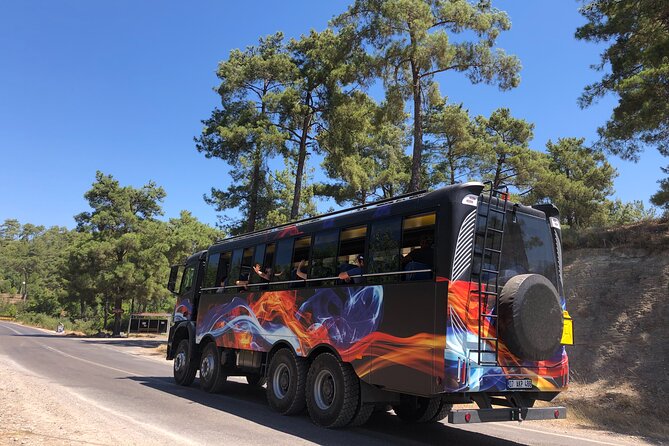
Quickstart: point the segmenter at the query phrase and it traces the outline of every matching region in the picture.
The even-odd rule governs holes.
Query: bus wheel
[[[397,416],[399,416],[403,421],[413,423],[421,423],[431,421],[438,414],[440,407],[442,401],[438,398],[433,398],[419,397],[408,395],[401,395],[399,405],[394,405],[393,408]]]
[[[358,409],[360,394],[360,386],[358,378],[350,365],[343,363],[330,353],[322,353],[313,362],[308,373],[306,394],[308,411],[313,423],[329,428],[335,428],[344,426],[350,423],[354,418]]]
[[[246,376],[246,380],[249,385],[256,387],[262,387],[265,383],[266,385],[267,380],[265,376],[261,374],[247,374]]]
[[[183,386],[187,386],[191,385],[195,377],[197,370],[197,363],[190,351],[190,345],[188,339],[184,339],[179,342],[173,361],[173,375],[176,383]]]
[[[210,342],[205,347],[201,357],[200,366],[200,385],[203,390],[212,393],[220,392],[223,388],[227,380],[227,377],[223,370],[220,360],[219,350],[214,342]]]
[[[269,405],[278,412],[284,415],[292,415],[301,412],[305,406],[305,385],[307,373],[307,363],[305,359],[296,356],[288,349],[285,348],[280,350],[272,356],[269,367],[267,382],[267,396]]]
[[[442,420],[447,417],[449,413],[452,409],[453,405],[449,403],[447,403],[442,400],[439,405],[439,409],[438,409],[436,414],[432,418],[427,421],[430,422],[438,422]]]
[[[358,408],[357,412],[355,416],[349,425],[353,427],[361,426],[367,423],[367,422],[371,416],[375,409],[375,404],[363,404],[361,403]]]

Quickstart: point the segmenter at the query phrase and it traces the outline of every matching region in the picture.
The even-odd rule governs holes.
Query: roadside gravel
[[[170,444],[174,441],[153,432],[150,437],[135,425],[122,417],[103,411],[77,394],[24,368],[6,356],[0,355],[0,445],[51,445],[55,446],[76,445],[134,445]]]

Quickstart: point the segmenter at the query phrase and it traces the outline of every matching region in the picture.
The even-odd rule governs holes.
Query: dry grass
[[[167,344],[162,344],[157,347],[156,347],[152,353],[152,355],[166,356],[167,352]]]
[[[572,424],[595,429],[607,430],[615,432],[666,441],[669,437],[669,425],[666,421],[666,413],[663,407],[648,407],[648,402],[644,400],[630,383],[624,383],[614,387],[602,380],[586,384],[571,381],[568,390],[561,393],[556,399],[549,403],[542,403],[542,405],[562,405],[568,407],[568,421]]]
[[[669,219],[651,220],[613,228],[565,229],[563,233],[563,250],[587,248],[615,248],[619,247],[636,248],[643,248],[651,250],[662,250],[669,247]]]

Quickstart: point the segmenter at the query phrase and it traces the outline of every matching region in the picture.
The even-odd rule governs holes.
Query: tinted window
[[[191,290],[193,285],[194,273],[194,267],[191,266],[185,269],[182,279],[179,294],[183,294]]]
[[[235,285],[240,279],[241,266],[243,254],[243,249],[238,249],[233,252],[232,256],[230,272],[227,278],[227,286]]]
[[[337,267],[337,250],[339,238],[339,230],[332,230],[330,231],[316,234],[314,238],[313,255],[312,259],[313,263],[310,276],[314,278],[327,277],[334,277],[338,274]]]
[[[547,278],[557,287],[556,266],[553,241],[547,221],[542,218],[532,216],[518,212],[515,217],[510,212],[507,216],[506,225],[504,233],[503,249],[500,270],[500,285],[504,284],[510,278],[516,275],[531,273],[543,275]]]
[[[294,241],[292,263],[290,280],[295,280],[304,279],[304,277],[308,277],[309,264],[311,249],[311,236],[307,236],[303,237],[297,238]],[[300,286],[304,286],[304,282],[295,284]]]
[[[255,267],[256,264],[260,266],[260,270],[264,272],[264,264],[265,250],[266,246],[264,245],[258,245],[255,249],[254,258],[252,263],[252,267]],[[249,283],[259,283],[266,282],[260,276],[251,270]]]
[[[379,273],[394,272],[400,270],[400,251],[401,229],[401,219],[400,217],[378,222],[372,223],[370,232],[369,251],[369,273]],[[399,280],[395,277],[390,280]]]
[[[217,286],[224,286],[228,285],[227,280],[228,275],[230,270],[232,253],[230,252],[226,252],[221,255],[219,262],[217,279],[216,282]]]
[[[209,288],[217,286],[216,279],[218,274],[218,270],[220,257],[220,253],[216,253],[210,255],[207,262],[207,266],[205,271],[205,275],[203,284],[203,288]]]
[[[277,281],[286,281],[290,280],[291,267],[293,239],[286,239],[278,242],[276,251],[273,275]]]
[[[243,282],[248,282],[251,276],[252,270],[251,272],[253,260],[254,247],[250,248],[246,248],[243,252],[242,261],[239,280]]]

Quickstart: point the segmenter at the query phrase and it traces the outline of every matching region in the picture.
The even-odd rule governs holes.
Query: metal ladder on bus
[[[477,283],[478,288],[470,293],[478,298],[478,345],[475,351],[478,356],[478,364],[486,366],[498,366],[499,336],[497,332],[498,325],[499,287],[499,277],[508,199],[508,186],[501,189],[494,189],[491,182],[486,182],[486,188],[479,197],[479,205],[477,209],[477,220],[473,267],[471,273],[472,281]],[[489,326],[495,326],[494,337],[490,332],[484,333],[484,322],[487,318],[490,322]],[[491,223],[491,216],[496,217],[492,219],[498,224]],[[494,355],[494,361],[489,357]]]

